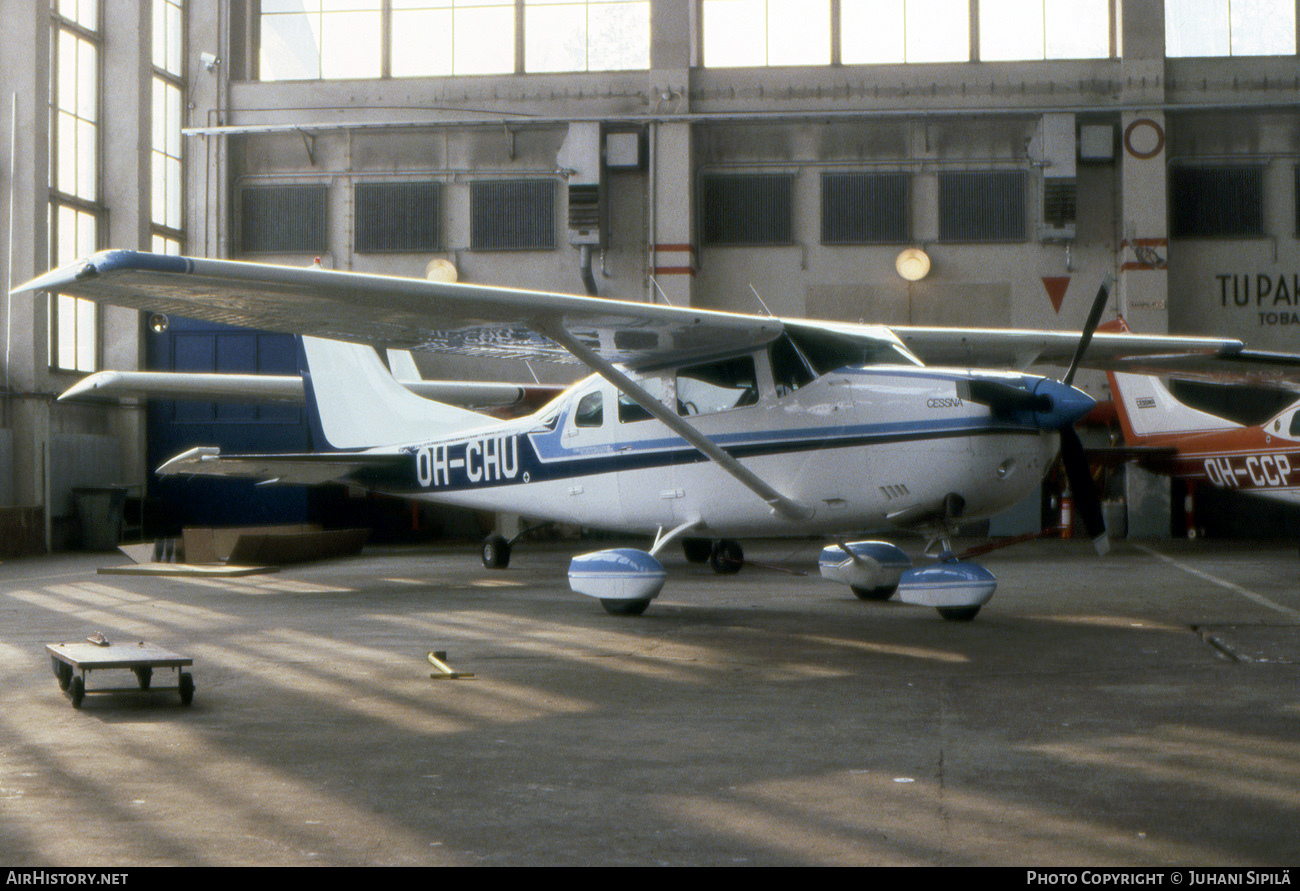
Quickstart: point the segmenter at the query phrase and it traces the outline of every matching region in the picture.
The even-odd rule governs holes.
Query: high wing
[[[1254,385],[1300,392],[1300,356],[1281,353],[1243,349],[1220,356],[1170,355],[1134,356],[1115,362],[1108,370],[1140,375],[1159,376],[1217,384],[1235,384]]]
[[[771,318],[524,290],[222,260],[195,259],[125,251],[107,251],[38,277],[17,290],[46,290],[128,307],[253,328],[397,348],[568,361],[573,357],[550,336],[558,332],[575,338],[607,359],[635,366],[678,361],[715,353],[721,348],[748,349],[779,337],[782,322]]]
[[[669,364],[727,351],[741,352],[777,339],[787,323],[777,318],[526,290],[224,260],[186,258],[127,251],[107,251],[38,277],[15,290],[58,292],[112,304],[247,327],[407,349],[571,361],[574,353],[561,343],[572,340],[604,359],[634,368]],[[1025,368],[1034,363],[1067,364],[1079,341],[1079,332],[1002,329],[893,327],[831,322],[789,320],[789,325],[813,326],[834,334],[877,341],[898,339],[929,365]],[[1089,347],[1085,366],[1134,370],[1143,356],[1167,362],[1202,362],[1247,355],[1239,339],[1097,333]]]
[[[1253,385],[1300,391],[1300,355],[1246,349],[1241,341],[1229,338],[1193,337],[1106,332],[1103,327],[1093,337],[1082,365],[1093,369],[1215,383]],[[1037,364],[1067,367],[1078,340],[1078,332],[1027,330],[890,326],[893,333],[925,363],[961,367],[1006,367],[1023,370]]]
[[[1034,364],[1068,366],[1078,345],[1079,333],[1067,331],[890,326],[892,330],[908,348],[926,363],[954,367],[999,367],[1023,370]],[[1154,367],[1205,367],[1242,353],[1245,345],[1237,339],[1225,338],[1108,333],[1098,330],[1089,344],[1084,366],[1106,370],[1131,370]],[[1294,367],[1300,371],[1300,356],[1297,360]]]

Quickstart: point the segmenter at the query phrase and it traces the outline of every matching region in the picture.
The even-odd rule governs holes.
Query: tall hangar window
[[[702,0],[703,61],[706,67],[746,67],[792,65],[825,65],[831,63],[831,0]]]
[[[970,0],[840,0],[840,53],[843,64],[965,62],[970,60]]]
[[[524,70],[530,72],[641,70],[649,68],[650,0],[524,0]]]
[[[151,217],[153,250],[157,253],[178,254],[182,252],[184,238],[182,174],[183,78],[183,0],[153,0],[152,20],[153,24],[152,47],[153,72],[152,85],[152,166],[151,181],[152,203]]]
[[[370,78],[379,77],[381,72],[381,40],[383,0],[262,0],[259,20],[259,45],[258,60],[260,79],[265,81]],[[426,51],[436,51],[437,47],[426,47]]]
[[[879,64],[1090,58],[1112,57],[1112,0],[853,0],[702,0],[703,61],[706,67],[750,67],[788,65]]]
[[[391,77],[491,74],[512,73],[516,71],[515,53],[516,6],[514,0],[392,0],[391,21]]]
[[[1111,54],[1110,0],[978,0],[979,53],[981,61],[1009,61],[1063,59],[1108,58]]]
[[[1200,57],[1293,55],[1297,53],[1296,8],[1295,0],[1165,0],[1166,55],[1170,57]]]
[[[258,79],[265,81],[506,74],[528,72],[643,70],[649,69],[650,0],[262,0],[254,22]]]
[[[50,194],[49,223],[51,260],[57,267],[98,250],[100,222],[104,214],[100,191],[100,43],[99,0],[55,0],[52,4],[50,111]],[[90,373],[98,367],[98,313],[94,302],[62,294],[53,294],[49,303],[49,359],[52,369]]]
[[[1169,176],[1170,204],[1170,234],[1174,237],[1257,237],[1264,234],[1263,217],[1263,168],[1255,166],[1236,166],[1208,167],[1179,165],[1171,168]]]

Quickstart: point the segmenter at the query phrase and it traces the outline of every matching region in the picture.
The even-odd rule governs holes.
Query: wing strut
[[[811,511],[781,494],[654,397],[629,377],[582,343],[559,324],[537,326],[543,334],[558,343],[598,374],[608,381],[741,483],[757,494],[778,514],[792,521],[805,520],[812,515]]]

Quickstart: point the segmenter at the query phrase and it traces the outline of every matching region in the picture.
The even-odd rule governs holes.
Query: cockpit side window
[[[594,391],[586,394],[579,401],[574,414],[574,426],[579,427],[600,427],[603,423],[603,400],[601,391]]]
[[[748,355],[678,369],[676,377],[677,405],[679,414],[685,416],[713,413],[756,404],[758,400],[758,390],[754,359]]]
[[[618,418],[620,423],[632,423],[652,419],[652,414],[626,394],[620,393],[618,397]]]
[[[1292,416],[1289,429],[1289,435],[1293,438],[1300,438],[1300,411],[1296,411]]]
[[[783,335],[770,346],[770,354],[773,379],[777,397],[782,397],[812,382],[816,377],[797,348],[788,336]]]

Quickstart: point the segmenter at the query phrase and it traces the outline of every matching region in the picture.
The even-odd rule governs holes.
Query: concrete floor
[[[567,557],[592,545],[523,545],[505,572],[482,570],[474,547],[369,550],[362,556],[229,581],[96,575],[96,567],[126,562],[119,555],[65,555],[0,564],[0,862],[10,866],[773,864],[1108,865],[1282,865],[1300,863],[1300,565],[1294,545],[1210,542],[1123,543],[1102,559],[1081,542],[1042,541],[983,557],[1000,580],[999,593],[972,624],[946,623],[931,610],[863,602],[812,574],[819,542],[747,544],[748,556],[765,564],[725,578],[670,554],[668,587],[643,618],[615,618],[566,588]],[[147,640],[194,657],[195,703],[185,709],[174,692],[89,697],[78,711],[58,689],[42,645],[101,632],[113,640]],[[435,649],[473,679],[432,680],[426,654]],[[99,672],[88,685],[127,683]]]

